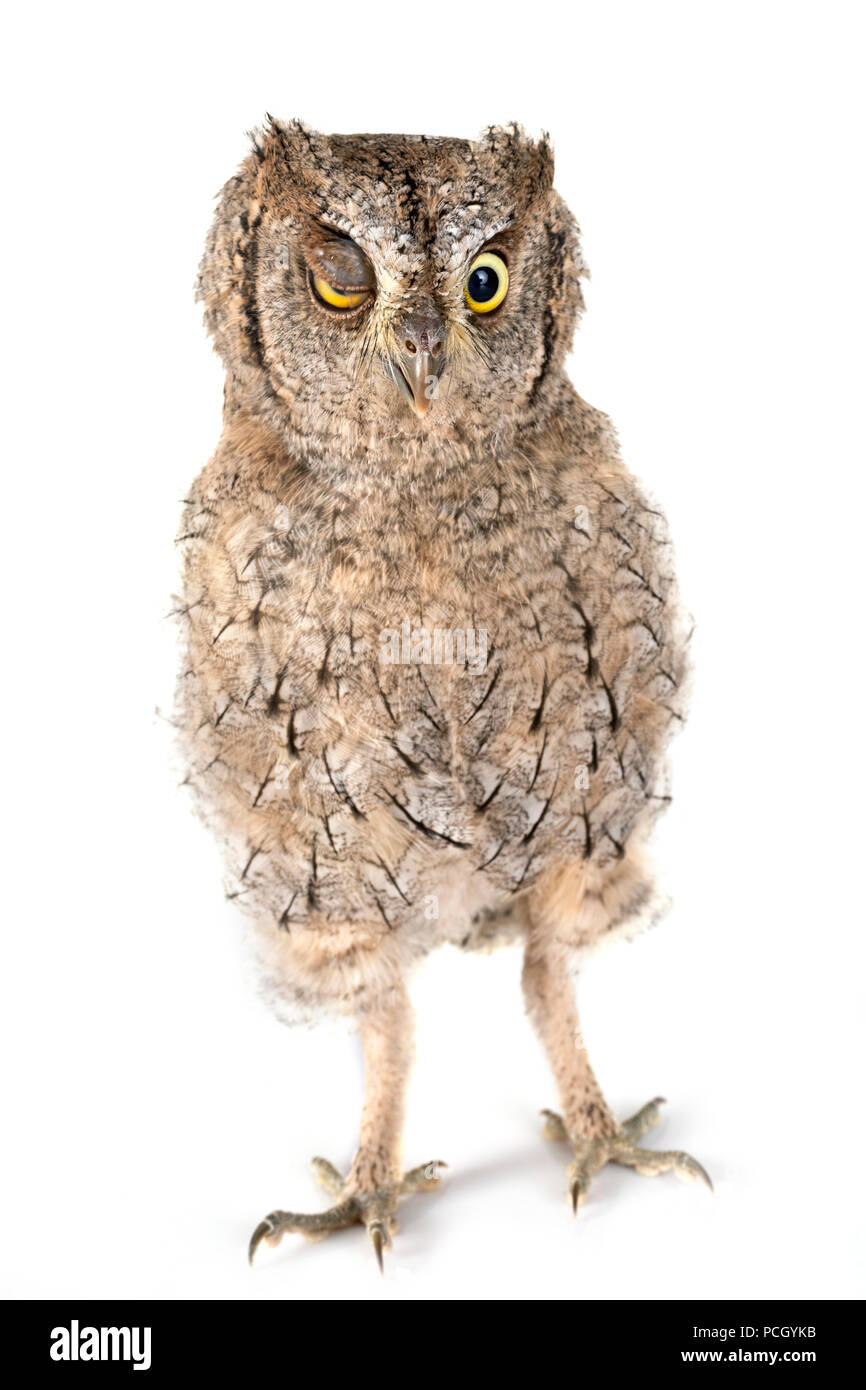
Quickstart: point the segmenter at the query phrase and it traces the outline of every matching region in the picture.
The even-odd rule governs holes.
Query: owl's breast
[[[283,930],[316,920],[364,921],[417,931],[422,904],[461,883],[460,896],[479,910],[501,906],[561,859],[613,860],[620,855],[635,824],[666,800],[660,756],[675,709],[682,655],[678,634],[667,623],[665,590],[617,507],[599,500],[592,520],[557,498],[523,525],[513,513],[504,532],[497,522],[502,499],[492,490],[489,522],[472,517],[465,544],[432,543],[401,556],[396,521],[381,534],[381,549],[338,538],[304,553],[243,521],[211,555],[198,592],[189,592],[189,662],[180,686],[191,781],[207,814],[223,828],[231,848],[234,896]]]

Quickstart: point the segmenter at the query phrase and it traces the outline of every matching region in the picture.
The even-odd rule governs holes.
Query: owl
[[[688,632],[678,600],[666,522],[623,465],[609,420],[577,395],[563,366],[583,304],[579,227],[553,186],[552,148],[514,126],[489,128],[477,141],[393,135],[331,135],[269,118],[236,175],[223,188],[200,268],[198,297],[226,374],[222,439],[187,497],[181,530],[183,651],[177,712],[189,788],[224,848],[230,897],[247,915],[265,986],[281,1016],[295,1020],[340,1013],[358,1023],[366,1067],[358,1150],[347,1175],[320,1157],[312,1161],[332,1204],[316,1214],[274,1210],[254,1230],[248,1254],[292,1231],[313,1236],[363,1224],[382,1269],[400,1197],[438,1187],[439,1161],[402,1170],[401,1133],[414,1041],[408,982],[415,964],[443,943],[465,952],[519,945],[525,1005],[554,1073],[561,1110],[543,1112],[545,1133],[570,1149],[568,1188],[574,1213],[605,1163],[710,1180],[690,1155],[641,1147],[641,1136],[658,1119],[659,1098],[621,1122],[608,1108],[581,1037],[572,978],[595,947],[651,924],[662,908],[644,849],[655,819],[668,803],[665,745],[684,719]]]

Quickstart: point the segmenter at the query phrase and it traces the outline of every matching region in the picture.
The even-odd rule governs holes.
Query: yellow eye
[[[368,290],[352,291],[343,291],[333,286],[326,280],[312,273],[311,277],[313,288],[316,294],[326,305],[339,310],[349,310],[357,307],[366,301],[370,296]]]
[[[464,290],[466,302],[475,313],[488,313],[497,308],[506,297],[509,281],[507,266],[503,258],[495,252],[486,252],[478,256],[471,265]]]

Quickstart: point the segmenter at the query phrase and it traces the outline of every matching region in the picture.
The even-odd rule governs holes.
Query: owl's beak
[[[431,354],[418,352],[414,358],[407,360],[402,354],[399,362],[392,362],[392,374],[398,387],[413,410],[419,416],[425,416],[438,387],[438,374],[435,370],[435,360]]]
[[[437,393],[445,359],[446,323],[439,310],[431,304],[405,317],[397,328],[398,351],[390,363],[392,378],[415,413],[421,418],[426,414]]]

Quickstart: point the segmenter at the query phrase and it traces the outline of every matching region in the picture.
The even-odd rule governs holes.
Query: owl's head
[[[582,303],[578,226],[552,187],[553,161],[547,140],[532,141],[518,127],[490,128],[478,142],[388,135],[322,136],[295,122],[269,121],[238,173],[224,188],[201,266],[199,288],[207,324],[228,369],[230,402],[276,414],[296,438],[327,446],[371,448],[388,444],[417,454],[431,439],[453,438],[471,444],[502,438],[545,417],[561,384],[563,362]]]

